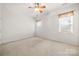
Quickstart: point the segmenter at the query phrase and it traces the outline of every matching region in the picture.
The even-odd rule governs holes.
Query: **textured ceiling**
[[[43,3],[41,4],[46,6],[44,15],[47,15],[48,13],[52,13],[51,12],[61,8],[64,7],[72,5],[74,3]],[[38,13],[34,13],[34,8],[27,8],[29,7],[33,7],[34,5],[34,3],[27,3],[25,4],[26,10],[26,12],[32,16],[34,16]]]
[[[57,9],[60,8],[71,5],[74,3],[43,3],[41,4],[46,6],[45,10],[49,12],[52,10],[52,11]],[[34,3],[26,3],[25,5],[27,9],[28,10],[33,12],[34,10],[34,8],[27,8],[29,7],[33,7],[34,5]]]
[[[45,10],[46,8],[48,11],[53,10],[57,8],[69,5],[72,5],[72,3],[43,3],[41,4],[46,6]],[[29,7],[31,6],[32,7],[34,6],[34,3],[26,3],[25,6],[29,9],[32,10],[35,8],[28,8]]]

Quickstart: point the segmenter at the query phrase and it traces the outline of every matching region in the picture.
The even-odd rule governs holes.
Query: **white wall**
[[[62,7],[50,12],[50,13],[47,17],[43,18],[41,22],[43,23],[39,26],[37,26],[37,30],[36,33],[37,31],[37,36],[50,39],[51,40],[53,40],[67,43],[77,45],[79,45],[78,32],[78,30],[79,26],[78,28],[79,24],[78,21],[79,23],[79,17],[78,19],[79,15],[79,5],[72,5],[70,6]],[[73,19],[74,23],[73,25],[74,27],[74,33],[69,33],[59,32],[58,18],[58,14],[63,13],[68,11],[72,11],[70,10],[74,10],[75,16],[74,17],[74,21]]]
[[[2,34],[1,36],[2,32],[2,4],[0,4],[0,45],[2,42],[2,38],[1,40],[2,36],[1,38]]]
[[[2,39],[3,43],[4,43],[17,40],[29,37],[32,37],[34,33],[34,21],[29,15],[28,9],[25,7],[25,4],[19,4],[21,3],[17,4],[12,3],[14,4],[11,3],[11,4],[6,3],[8,4],[3,4],[3,10],[2,17],[3,15],[2,23],[3,21],[2,26],[3,32],[2,30],[3,34],[2,32],[3,40]]]

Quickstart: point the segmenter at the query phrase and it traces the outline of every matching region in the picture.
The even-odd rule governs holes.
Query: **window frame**
[[[70,12],[66,12],[64,13],[58,14],[59,26],[59,32],[73,32],[73,23],[74,11],[68,11]],[[69,17],[70,16],[71,17],[70,21],[72,21],[68,24],[71,25],[69,31],[64,31],[63,27],[62,26],[62,19],[65,17],[68,16]],[[70,14],[70,15],[67,14],[71,13]],[[63,17],[62,18],[62,16],[63,16]],[[63,24],[63,26],[64,26],[64,25]],[[66,25],[65,26],[66,28]],[[63,30],[62,31],[62,29],[63,29]]]

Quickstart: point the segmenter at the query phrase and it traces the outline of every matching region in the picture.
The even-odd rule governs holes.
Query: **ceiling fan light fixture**
[[[35,12],[41,13],[45,12],[45,9],[43,9],[47,7],[46,6],[41,4],[42,3],[34,3],[35,6],[31,7],[28,8],[35,8],[34,11]]]
[[[35,12],[39,12],[39,8],[35,8]]]
[[[40,13],[44,12],[44,9],[40,8],[35,8],[35,12],[40,12]]]

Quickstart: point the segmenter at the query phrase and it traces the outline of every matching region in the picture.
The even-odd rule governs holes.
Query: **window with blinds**
[[[73,21],[74,11],[70,11],[70,12],[63,13],[58,15],[59,21],[59,32],[73,32]]]

